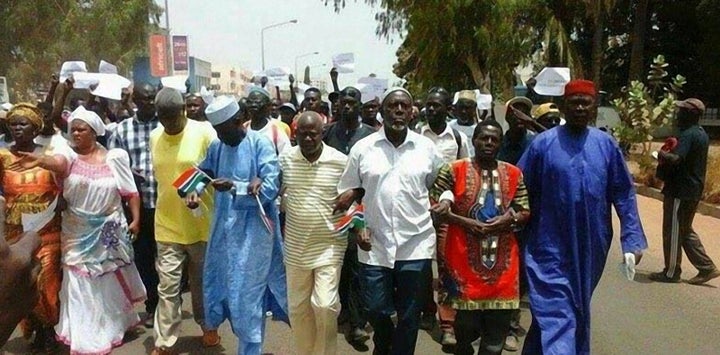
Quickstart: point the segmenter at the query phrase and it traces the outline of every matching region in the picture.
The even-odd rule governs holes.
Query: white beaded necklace
[[[497,169],[493,169],[490,174],[488,170],[482,169],[482,180],[481,191],[479,195],[478,203],[481,207],[484,206],[486,196],[489,191],[494,191],[494,199],[495,205],[499,210],[502,207],[501,202],[501,197],[499,181],[499,175]],[[492,190],[489,190],[488,179],[489,174],[491,176]]]

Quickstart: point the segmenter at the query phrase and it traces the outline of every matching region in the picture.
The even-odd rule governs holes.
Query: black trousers
[[[338,318],[347,320],[350,325],[350,330],[357,328],[364,329],[367,323],[367,319],[365,314],[360,285],[360,264],[358,260],[357,249],[355,239],[351,237],[345,254],[341,271],[341,277],[339,287],[339,293],[341,304],[341,313]]]
[[[159,280],[155,264],[157,256],[157,246],[155,238],[154,219],[155,213],[155,209],[142,208],[141,213],[140,233],[133,244],[136,267],[147,292],[147,298],[145,302],[146,312],[151,315],[154,314],[158,301],[158,286]]]
[[[699,237],[692,228],[692,224],[699,201],[691,200],[683,200],[669,196],[665,196],[663,203],[663,244],[665,267],[664,271],[669,278],[678,277],[681,275],[682,248],[693,266],[702,272],[713,271],[716,267],[707,254]]]
[[[455,318],[454,327],[457,343],[455,350],[455,355],[473,355],[474,350],[472,344],[476,339],[481,338],[480,346],[478,351],[478,355],[501,354],[504,346],[505,340],[510,330],[510,324],[512,317],[513,310],[476,310],[470,311],[462,310],[458,310]]]

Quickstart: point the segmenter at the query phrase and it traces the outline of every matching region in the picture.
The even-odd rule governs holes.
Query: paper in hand
[[[624,253],[624,262],[619,265],[621,273],[630,281],[633,281],[636,273],[635,268],[636,261],[634,253]]]

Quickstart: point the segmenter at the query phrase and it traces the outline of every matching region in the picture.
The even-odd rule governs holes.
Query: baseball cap
[[[533,110],[532,115],[535,119],[537,119],[549,113],[560,113],[559,109],[555,103],[546,103],[540,105]]]
[[[705,112],[705,107],[704,103],[700,100],[696,98],[688,98],[688,99],[680,101],[676,101],[675,104],[678,107],[684,108],[694,112],[697,113],[701,114]]]

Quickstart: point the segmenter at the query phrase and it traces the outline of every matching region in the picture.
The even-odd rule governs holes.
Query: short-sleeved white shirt
[[[350,151],[348,164],[344,171],[338,186],[338,192],[342,193],[351,189],[362,188],[366,191],[363,199],[367,227],[371,235],[372,250],[368,252],[358,249],[359,262],[366,264],[393,268],[395,261],[433,259],[436,245],[435,232],[429,212],[430,203],[428,191],[435,179],[443,161],[435,145],[431,140],[409,130],[405,141],[396,148],[387,138],[383,129],[380,130],[357,142]]]

